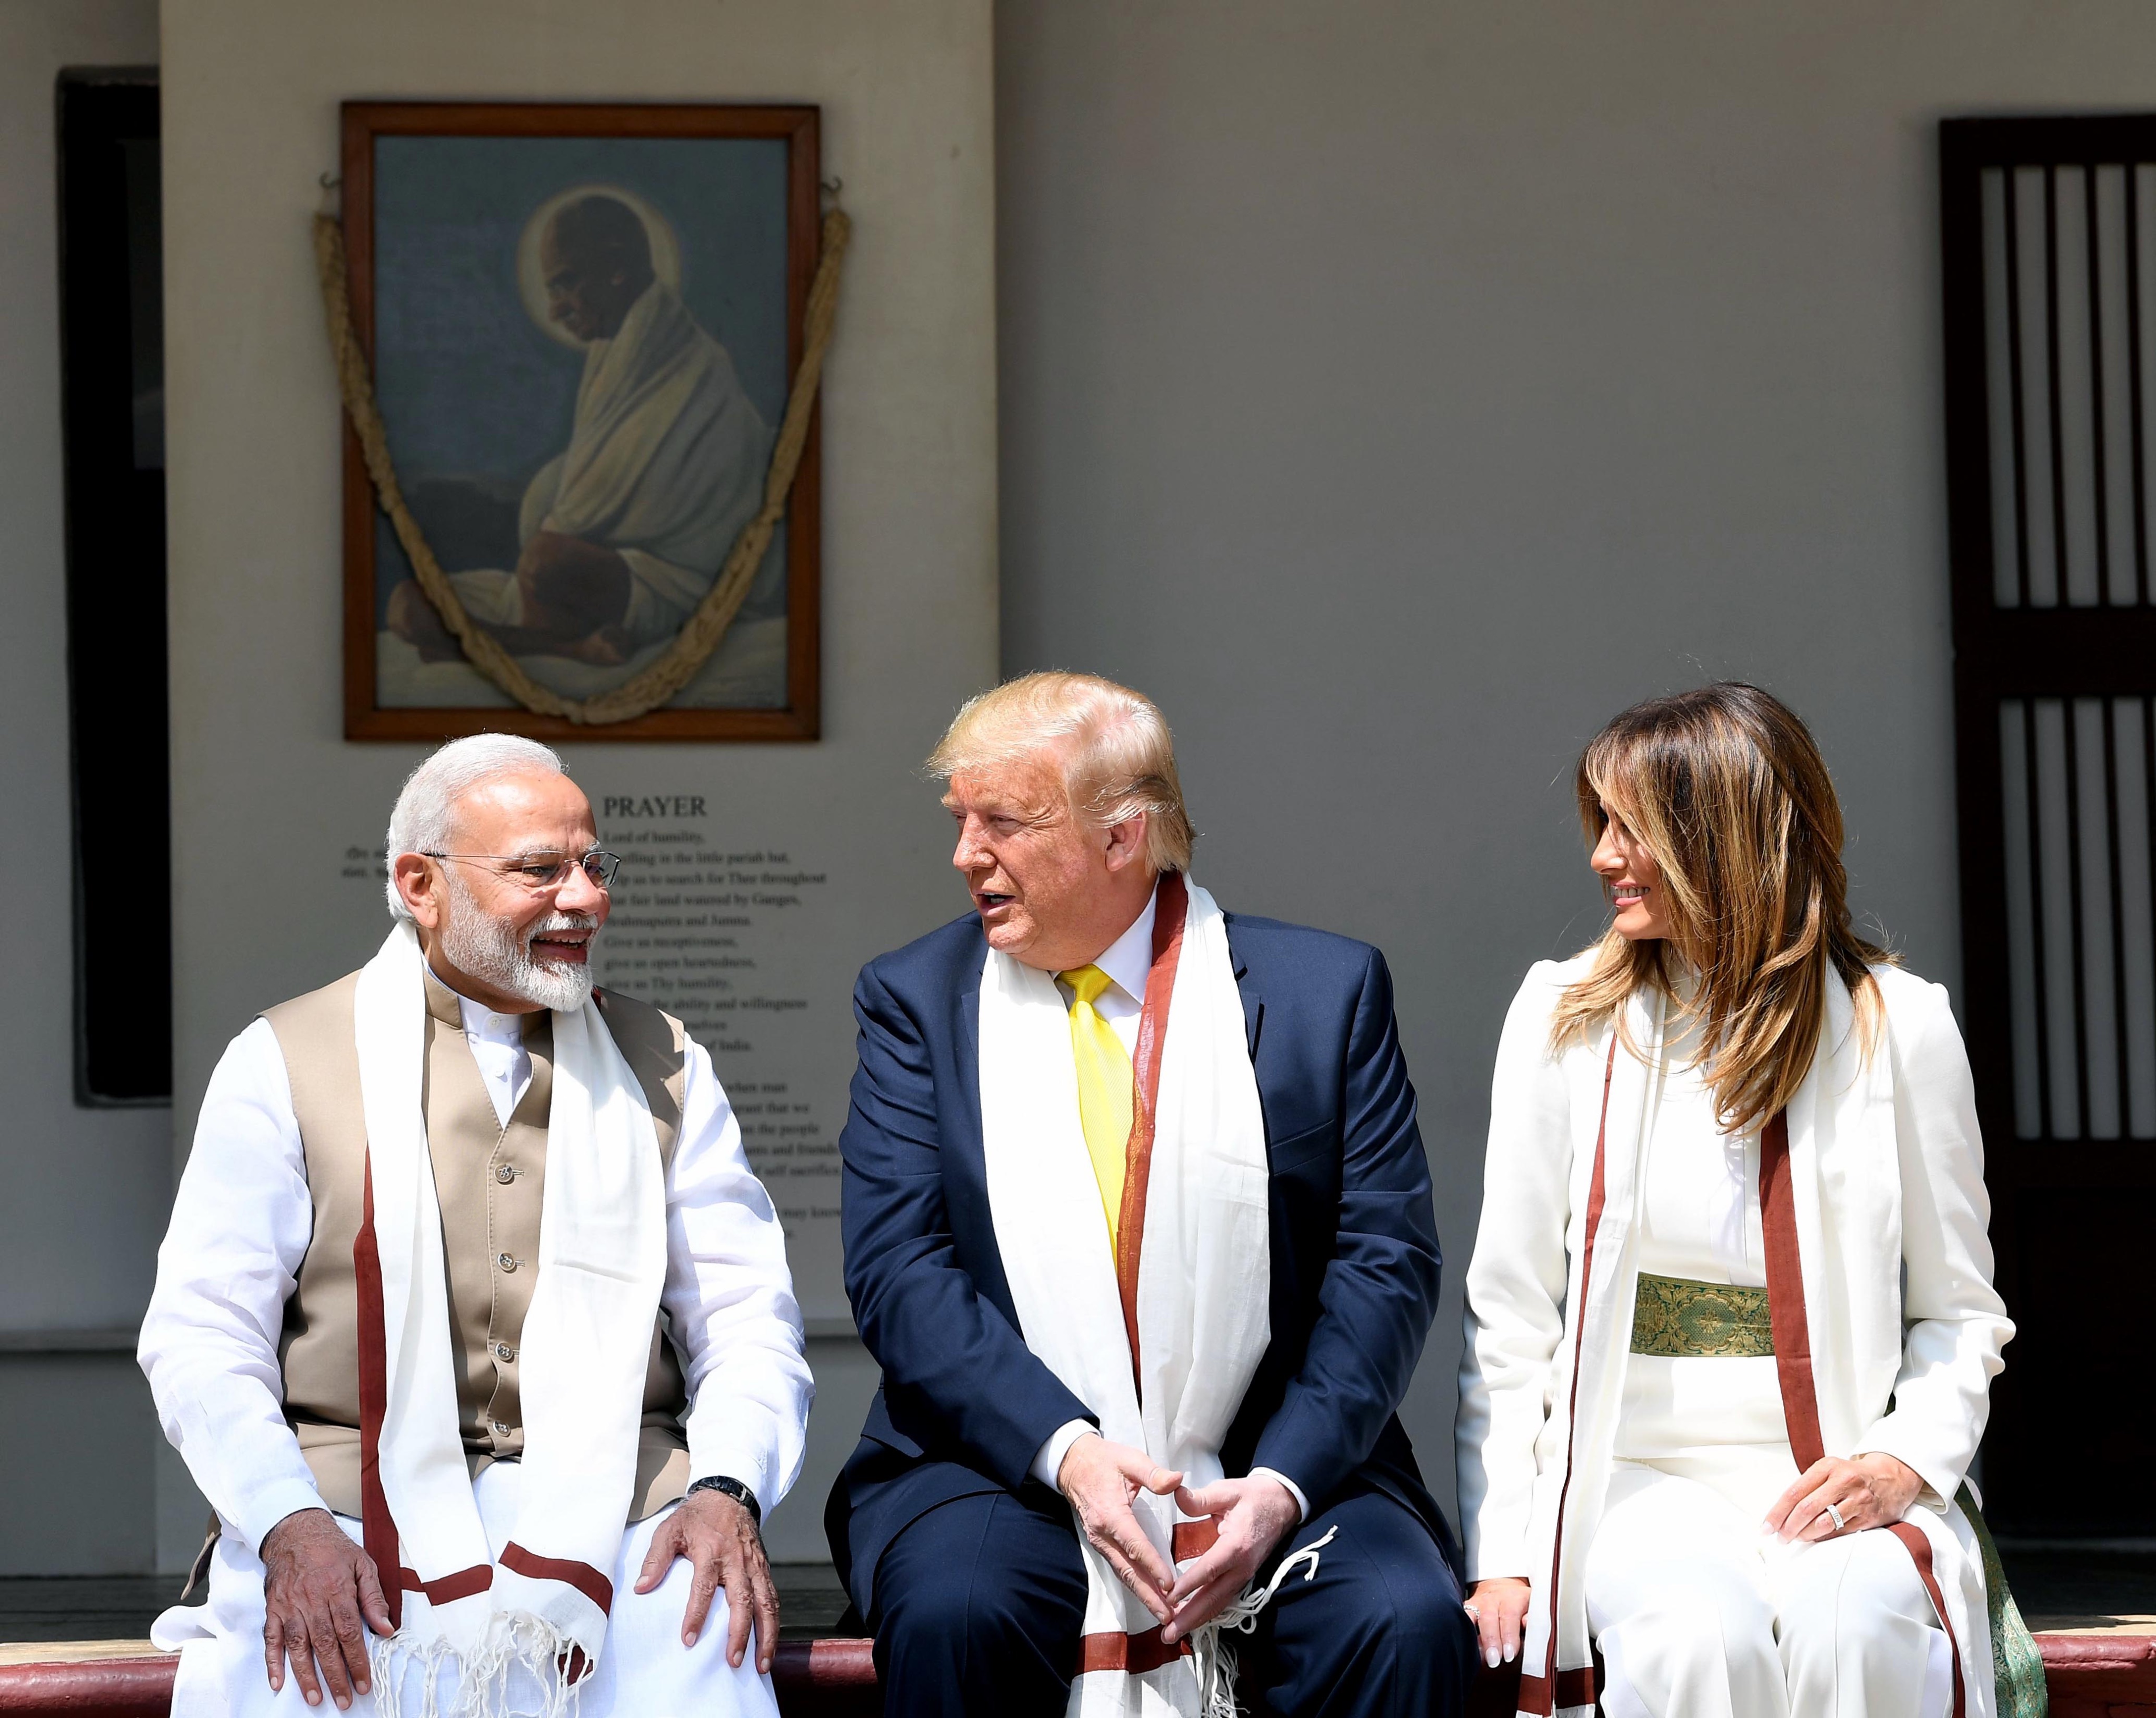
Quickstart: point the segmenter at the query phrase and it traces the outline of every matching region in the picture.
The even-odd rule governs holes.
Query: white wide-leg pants
[[[728,1600],[721,1589],[694,1647],[682,1647],[681,1626],[693,1577],[689,1563],[677,1558],[658,1588],[639,1596],[633,1589],[654,1535],[669,1509],[628,1528],[613,1577],[615,1595],[598,1669],[578,1689],[578,1718],[778,1718],[771,1679],[757,1672],[754,1637],[738,1670],[726,1663]],[[206,1606],[168,1609],[152,1627],[152,1639],[161,1649],[181,1651],[172,1718],[321,1718],[336,1710],[325,1688],[323,1705],[310,1708],[289,1668],[282,1691],[273,1695],[267,1679],[263,1639],[265,1609],[263,1566],[254,1551],[228,1530],[215,1548]],[[474,1492],[492,1549],[498,1556],[514,1528],[522,1469],[515,1463],[496,1463],[480,1474]],[[406,1713],[428,1712],[418,1673],[412,1671],[400,1692]],[[373,1718],[377,1702],[372,1694],[355,1699],[349,1718]],[[511,1690],[516,1706],[536,1711],[539,1690]],[[340,1515],[335,1518],[355,1543],[362,1541],[361,1522]],[[439,1691],[440,1710],[449,1710],[454,1690],[445,1677]]]
[[[1748,1509],[1712,1485],[1620,1461],[1586,1564],[1588,1620],[1604,1659],[1604,1709],[1609,1718],[1941,1718],[1952,1708],[1951,1649],[1907,1550],[1892,1534],[1871,1531],[1809,1545],[1782,1545],[1760,1529],[1771,1493]]]

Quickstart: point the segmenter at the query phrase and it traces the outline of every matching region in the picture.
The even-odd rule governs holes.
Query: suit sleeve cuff
[[[318,1490],[311,1481],[295,1479],[274,1483],[248,1501],[243,1520],[234,1522],[258,1554],[269,1533],[290,1515],[306,1510],[328,1508]]]
[[[1097,1428],[1084,1419],[1075,1419],[1065,1423],[1045,1440],[1035,1455],[1029,1470],[1031,1476],[1052,1490],[1056,1489],[1060,1466],[1071,1445],[1081,1436],[1097,1433]]]
[[[1308,1520],[1310,1513],[1308,1500],[1300,1486],[1285,1474],[1270,1467],[1258,1466],[1250,1469],[1250,1477],[1265,1476],[1272,1479],[1284,1487],[1294,1499],[1299,1511],[1298,1525]]]

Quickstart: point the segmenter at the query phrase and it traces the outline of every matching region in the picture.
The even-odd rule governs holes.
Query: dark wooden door
[[[2146,418],[2156,398],[2156,115],[1949,121],[1942,126],[1944,331],[1965,1021],[1986,1147],[2002,1288],[2020,1329],[1995,1395],[1984,1469],[1988,1513],[1999,1530],[2026,1536],[2114,1537],[2156,1534],[2156,1379],[2147,1355],[2156,1312],[2156,674],[2149,510],[2156,449]]]
[[[75,1097],[85,1106],[169,1105],[171,1061],[167,662],[159,91],[152,72],[85,70],[64,73],[57,88],[60,178],[61,317],[75,972]]]

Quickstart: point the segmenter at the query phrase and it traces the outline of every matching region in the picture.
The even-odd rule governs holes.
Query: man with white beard
[[[331,1699],[340,1710],[495,1716],[511,1713],[775,1715],[770,1679],[778,1613],[757,1526],[798,1474],[812,1388],[779,1225],[706,1053],[670,1015],[592,985],[589,946],[606,919],[615,857],[599,849],[590,805],[549,749],[527,740],[485,734],[445,745],[413,772],[394,808],[386,844],[393,931],[362,971],[264,1013],[234,1039],[210,1080],[141,1334],[141,1356],[165,1429],[216,1510],[207,1607],[167,1611],[152,1633],[181,1654],[174,1715],[285,1713]]]

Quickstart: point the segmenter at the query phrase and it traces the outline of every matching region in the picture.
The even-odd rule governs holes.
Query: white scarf
[[[361,1276],[362,1420],[369,1419],[369,1242],[378,1254],[385,1394],[379,1395],[378,1483],[394,1556],[379,1572],[386,1589],[405,1585],[398,1631],[376,1646],[377,1699],[386,1718],[398,1718],[402,1675],[416,1665],[423,1674],[426,1718],[436,1713],[438,1673],[455,1669],[451,1715],[500,1714],[507,1705],[510,1669],[521,1664],[546,1689],[549,1710],[567,1710],[572,1693],[559,1664],[575,1649],[593,1665],[606,1633],[612,1580],[633,1493],[644,1373],[666,1264],[664,1176],[654,1125],[643,1094],[593,1003],[553,1018],[554,1069],[536,1283],[521,1337],[519,1372],[526,1435],[517,1526],[499,1562],[493,1558],[474,1496],[459,1431],[442,1233],[423,1105],[427,1013],[422,952],[411,925],[400,923],[358,978],[354,1019],[367,1143],[369,1218],[355,1254]],[[380,1563],[381,1526],[370,1521],[369,1548]]]
[[[1097,1416],[1105,1438],[1144,1450],[1197,1489],[1224,1477],[1219,1450],[1270,1340],[1269,1168],[1262,1114],[1223,915],[1208,892],[1191,885],[1163,1046],[1136,1293],[1143,1403],[1140,1405],[1106,1224],[1081,1126],[1068,1011],[1053,977],[991,950],[983,969],[979,1013],[980,1087],[987,1183],[998,1249],[1028,1347]],[[1180,1658],[1142,1675],[1096,1670],[1073,1680],[1070,1717],[1198,1713],[1201,1690],[1192,1659]],[[1158,1625],[1081,1532],[1089,1583],[1083,1633],[1145,1634]],[[1132,1507],[1163,1557],[1172,1556],[1174,1501],[1141,1491]]]

